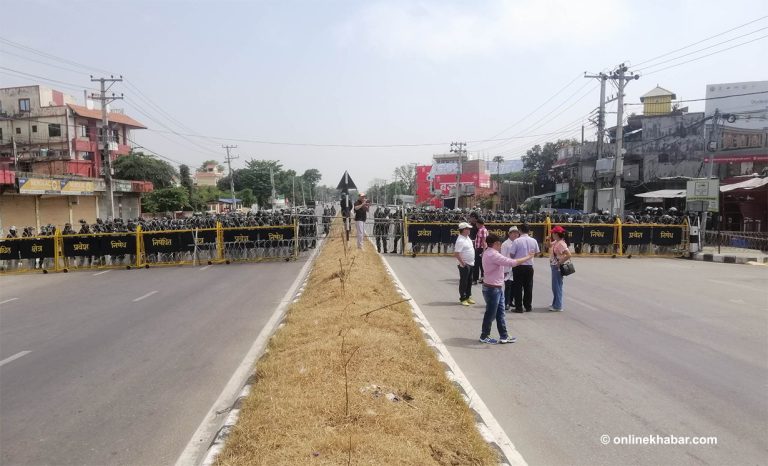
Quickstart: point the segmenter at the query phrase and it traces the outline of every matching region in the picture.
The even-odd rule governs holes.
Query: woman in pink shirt
[[[481,331],[480,342],[489,344],[502,343],[514,343],[517,339],[508,335],[505,319],[504,286],[504,275],[505,267],[515,267],[534,257],[535,253],[530,251],[527,256],[517,259],[511,259],[500,254],[501,244],[500,238],[493,234],[489,234],[486,239],[487,247],[482,256],[482,262],[484,271],[483,294],[486,304],[486,308]],[[491,328],[494,320],[496,321],[500,339],[498,340],[490,337]]]
[[[552,273],[552,280],[553,302],[549,310],[555,312],[559,312],[563,311],[563,277],[560,271],[560,265],[567,261],[571,257],[569,249],[564,240],[565,234],[565,230],[559,225],[552,228],[551,233],[552,242],[551,249],[550,262]]]

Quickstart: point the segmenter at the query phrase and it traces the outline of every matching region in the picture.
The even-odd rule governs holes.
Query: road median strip
[[[443,364],[424,339],[406,297],[397,289],[381,259],[367,243],[365,251],[358,251],[343,241],[339,225],[334,225],[299,299],[292,304],[281,327],[270,341],[264,356],[257,364],[248,395],[238,402],[239,416],[237,424],[229,430],[224,448],[214,462],[221,465],[371,464],[499,464],[500,457],[478,431],[474,412],[470,410],[456,386],[445,374]]]

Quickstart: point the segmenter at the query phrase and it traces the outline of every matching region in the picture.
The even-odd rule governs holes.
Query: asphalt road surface
[[[173,464],[297,276],[306,259],[295,262],[160,268],[141,270],[17,276],[0,277],[0,465],[42,465]]]
[[[463,371],[529,465],[659,464],[765,464],[768,459],[768,267],[709,263],[676,259],[643,259],[575,258],[577,273],[565,279],[564,313],[547,312],[552,299],[548,259],[536,259],[533,312],[522,314],[506,313],[510,334],[518,337],[517,344],[488,346],[478,342],[484,306],[480,286],[474,286],[475,307],[458,306],[458,274],[454,258],[386,257]],[[717,445],[658,445],[666,436],[717,437]],[[634,444],[614,444],[614,437],[624,437]],[[608,446],[601,442],[602,435],[608,435]]]

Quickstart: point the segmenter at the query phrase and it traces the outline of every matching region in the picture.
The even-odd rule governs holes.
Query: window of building
[[[665,153],[661,153],[663,154],[659,154],[658,158],[658,162],[661,163],[669,163],[669,155]]]
[[[0,143],[3,139],[3,131],[1,127],[0,130]]]
[[[79,128],[79,136],[85,138],[90,138],[90,130],[88,126],[86,125],[80,125]]]
[[[21,129],[22,128],[19,127],[15,128],[16,135],[17,134],[21,135],[19,134],[21,134]]]
[[[30,110],[30,99],[26,98],[22,99],[19,99],[19,109],[20,113],[23,112],[29,112]]]
[[[61,135],[61,128],[60,124],[49,124],[48,127],[49,137],[60,137]]]
[[[119,130],[115,129],[111,130],[111,141],[119,144],[120,143],[119,136]]]
[[[32,125],[32,132],[35,133],[37,132],[37,125]]]

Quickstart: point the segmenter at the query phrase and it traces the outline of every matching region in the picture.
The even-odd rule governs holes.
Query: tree
[[[246,208],[250,208],[255,202],[255,197],[252,190],[250,188],[246,188],[236,193],[237,197],[241,200],[241,206]]]
[[[315,187],[322,177],[318,169],[309,169],[304,172],[301,177],[305,184],[310,186],[313,188]]]
[[[190,198],[190,203],[194,210],[205,210],[208,202],[218,201],[219,198],[229,197],[215,186],[199,186],[194,188],[192,196]]]
[[[147,212],[155,213],[160,212],[170,212],[183,210],[190,207],[189,202],[189,198],[187,190],[183,187],[172,187],[168,188],[157,189],[142,197],[142,209]]]
[[[178,177],[178,173],[175,168],[168,163],[153,156],[138,152],[132,152],[127,155],[117,158],[113,164],[115,172],[115,178],[120,179],[144,181],[151,181],[156,189],[161,189],[174,186],[174,178]]]
[[[207,160],[201,164],[201,166],[196,170],[199,172],[203,172],[207,171],[207,166],[210,164],[214,164],[216,167],[216,171],[219,172],[223,172],[225,168],[218,161],[214,160],[210,159],[212,160]]]
[[[526,180],[534,183],[534,194],[539,194],[554,191],[555,185],[549,174],[553,164],[557,159],[558,150],[564,147],[570,146],[578,142],[573,139],[568,140],[559,140],[556,142],[547,142],[544,146],[536,145],[527,151],[526,155],[522,156],[523,166],[523,173],[525,174]]]
[[[189,166],[183,164],[179,166],[179,172],[180,182],[181,186],[186,188],[191,199],[193,192],[194,184],[190,175],[190,170]]]
[[[401,183],[404,189],[400,194],[410,194],[415,195],[416,181],[416,170],[414,164],[405,164],[407,165],[402,165],[396,168],[394,172],[394,178],[396,181]]]

